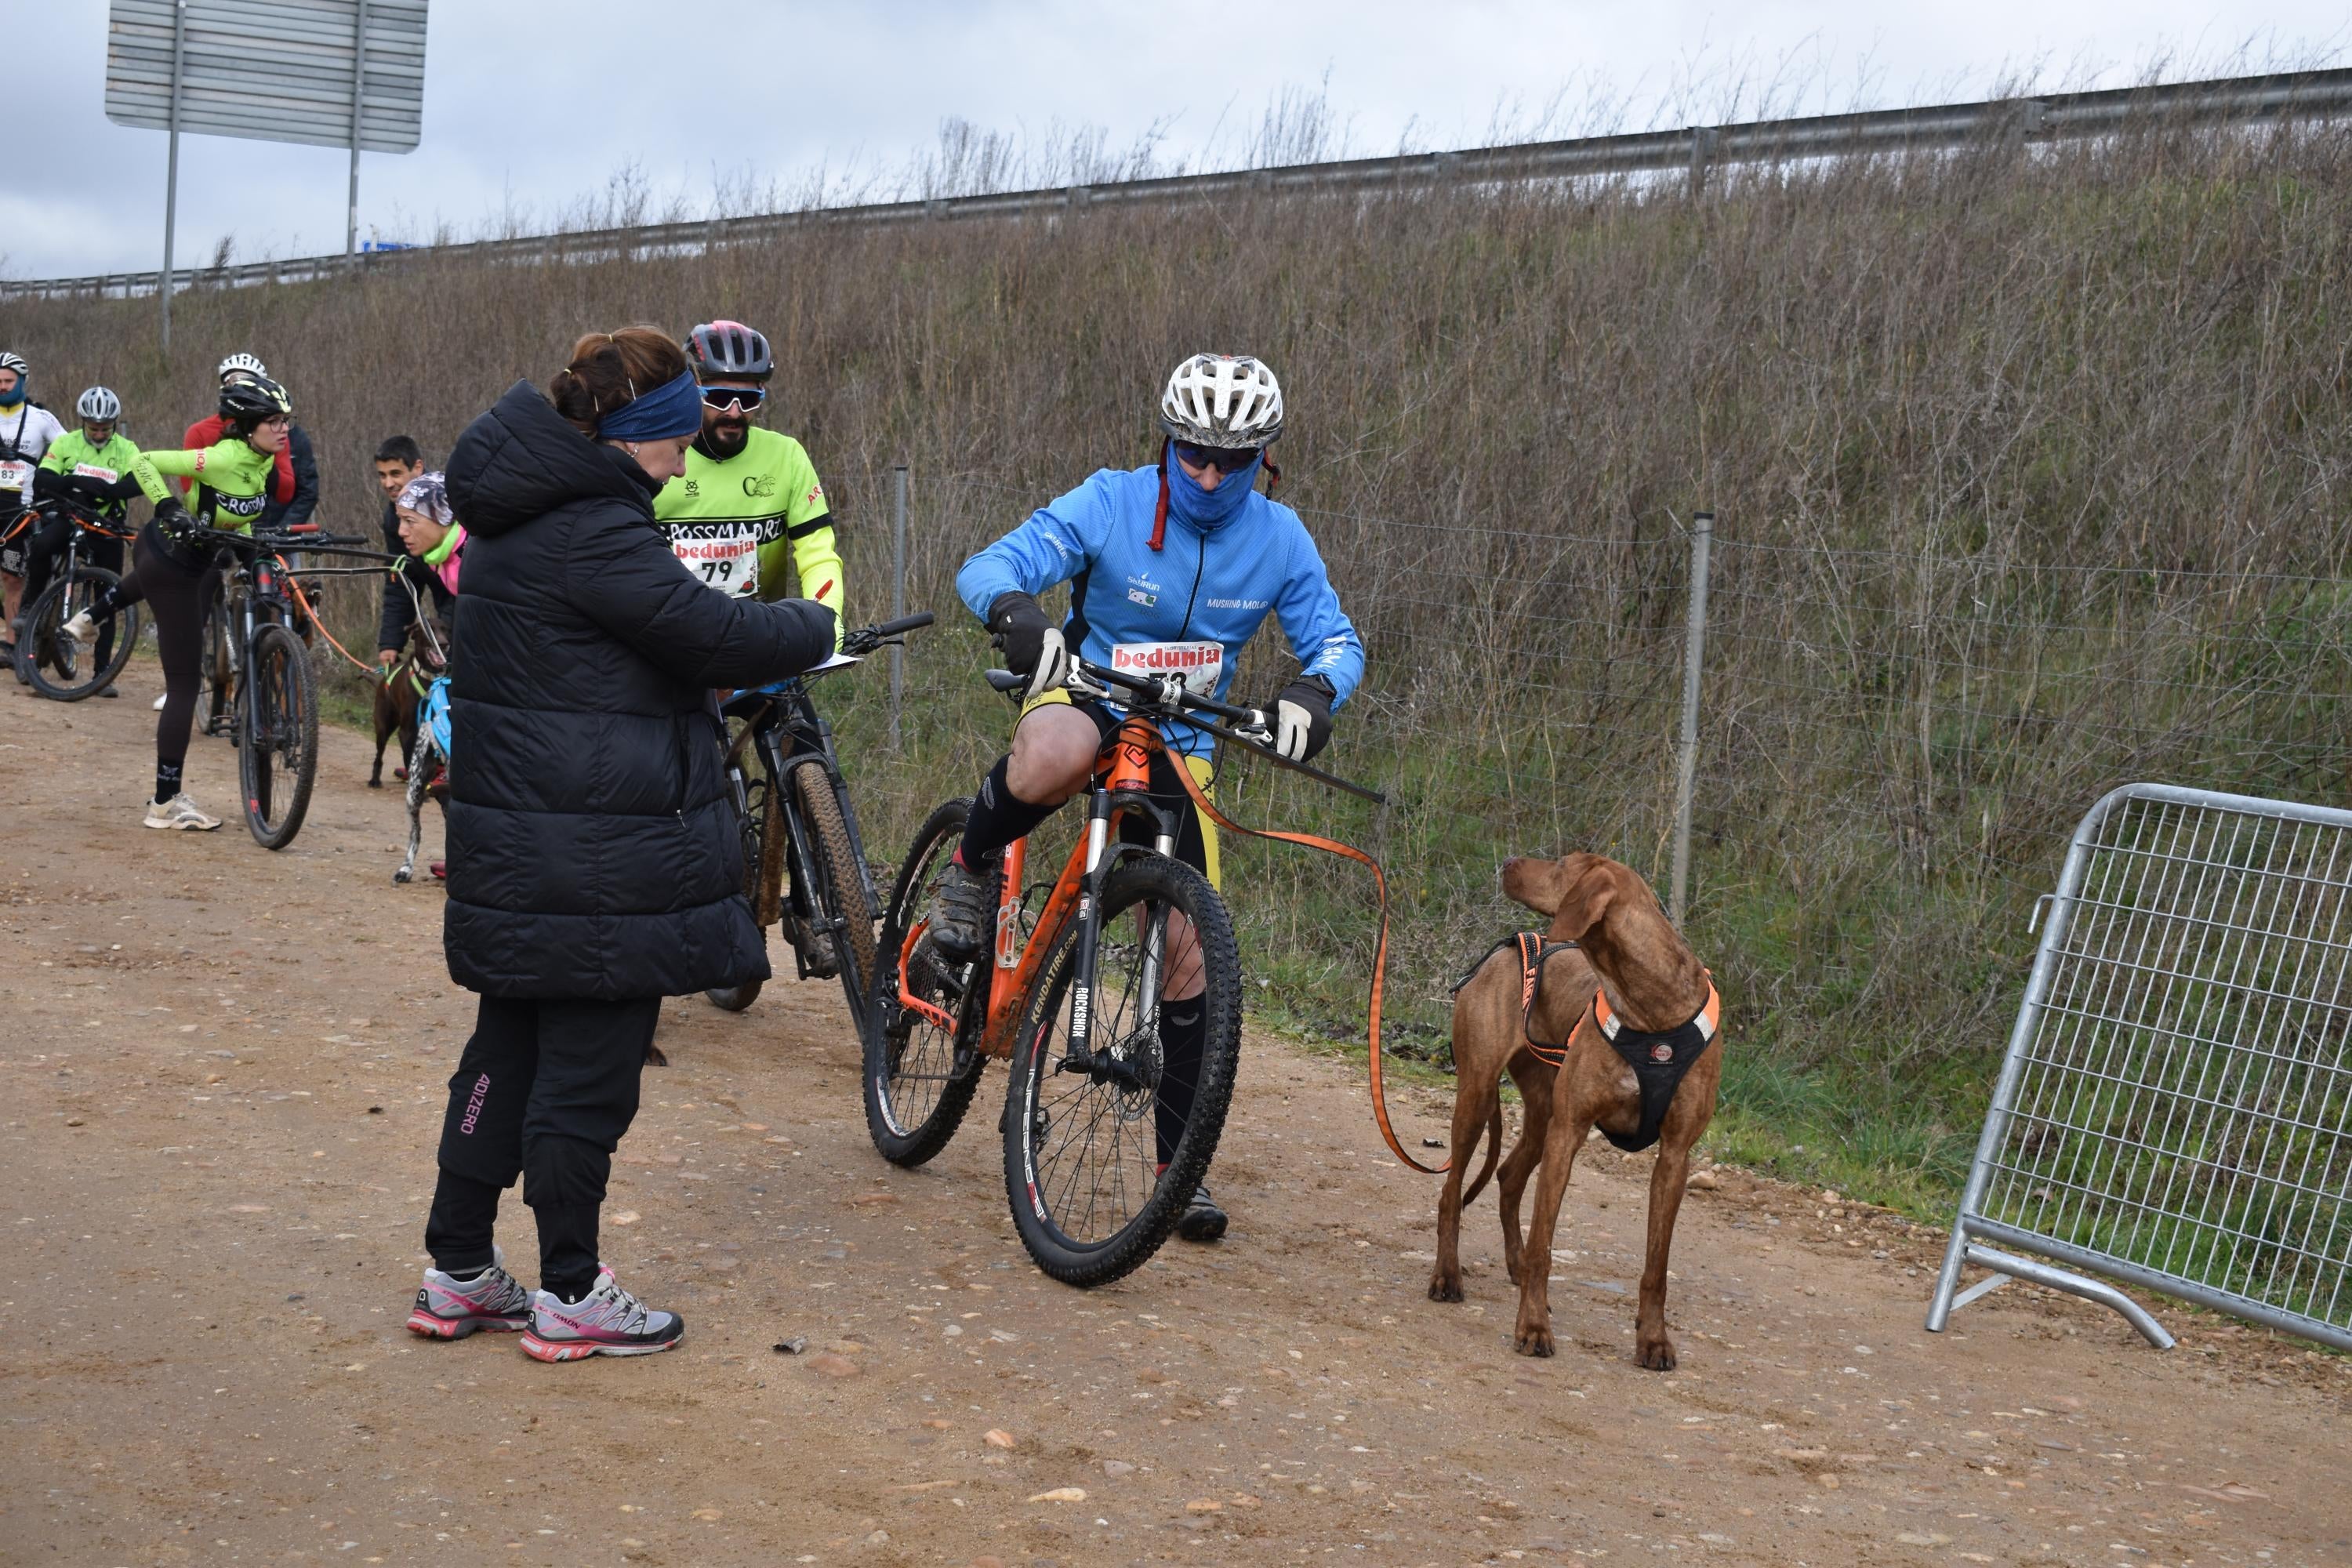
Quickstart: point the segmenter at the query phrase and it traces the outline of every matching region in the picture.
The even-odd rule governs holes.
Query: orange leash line
[[[299,607],[338,654],[363,674],[373,677],[379,673],[376,669],[355,658],[337,641],[307,597],[298,578],[289,568],[286,579]]]
[[[1381,1046],[1381,1023],[1388,937],[1389,914],[1384,869],[1370,854],[1345,843],[1316,835],[1245,827],[1221,812],[1204,794],[1180,755],[1173,755],[1174,771],[1198,810],[1222,828],[1244,837],[1298,845],[1351,859],[1368,868],[1375,878],[1379,910],[1379,932],[1368,1001],[1368,1033],[1370,1089],[1377,1125],[1391,1152],[1407,1167],[1424,1174],[1443,1174],[1451,1168],[1451,1162],[1433,1167],[1423,1164],[1408,1153],[1394,1132],[1386,1107]]]

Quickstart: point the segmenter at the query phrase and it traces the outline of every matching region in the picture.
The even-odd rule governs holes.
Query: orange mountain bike
[[[1101,746],[1091,782],[1085,831],[1034,920],[1023,906],[1026,840],[1005,850],[993,947],[970,964],[947,961],[928,942],[928,910],[936,883],[959,845],[971,802],[946,801],[923,824],[896,881],[880,940],[878,984],[861,1077],[869,1131],[879,1152],[898,1165],[919,1165],[942,1150],[962,1122],[989,1058],[1007,1059],[1013,1075],[1001,1123],[1007,1196],[1023,1242],[1043,1270],[1065,1283],[1092,1287],[1119,1279],[1150,1258],[1182,1214],[1213,1158],[1230,1103],[1239,1050],[1243,988],[1238,949],[1227,907],[1202,875],[1173,857],[1183,805],[1149,793],[1152,759],[1168,750],[1158,725],[1171,720],[1371,800],[1380,795],[1272,751],[1268,715],[1194,693],[1179,675],[1142,677],[1075,661],[1066,687],[1075,697],[1115,699],[1128,713]],[[1203,986],[1204,1033],[1197,1061],[1172,1060],[1160,1032],[1162,989],[1183,986],[1196,971]],[[1139,816],[1153,828],[1150,846],[1121,842],[1121,825]],[[1223,823],[1181,762],[1171,757],[1196,808]],[[991,669],[990,684],[1012,696],[1025,679]]]

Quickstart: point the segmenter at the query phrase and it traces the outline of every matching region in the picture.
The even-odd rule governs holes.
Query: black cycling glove
[[[1275,718],[1276,750],[1295,763],[1307,761],[1321,752],[1330,740],[1331,709],[1337,691],[1328,679],[1320,676],[1305,676],[1286,686],[1270,706]]]
[[[1069,658],[1061,630],[1054,626],[1034,596],[1018,591],[1002,595],[991,605],[987,623],[995,643],[1003,650],[1010,670],[1031,678],[1024,698],[1031,700],[1062,686],[1069,671]]]
[[[168,496],[155,504],[153,518],[160,531],[168,538],[184,539],[194,533],[199,524],[177,498]]]

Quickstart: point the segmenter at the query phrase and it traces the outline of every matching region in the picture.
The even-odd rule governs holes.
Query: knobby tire
[[[96,659],[97,642],[74,649],[71,674],[58,668],[63,647],[56,637],[56,630],[119,581],[116,574],[100,566],[80,565],[70,575],[51,583],[24,613],[16,656],[19,670],[37,692],[54,700],[75,701],[94,696],[110,685],[129,661],[142,627],[139,605],[128,606],[113,617],[108,658],[102,665]]]
[[[908,932],[925,917],[934,879],[959,844],[971,802],[957,798],[936,807],[919,831],[897,878],[880,934],[869,1009],[873,1023],[865,1035],[861,1082],[869,1137],[885,1160],[904,1167],[919,1166],[942,1151],[960,1127],[972,1101],[987,1059],[974,1049],[984,1018],[991,959],[983,948],[948,1010],[959,1024],[951,1037],[897,1004],[901,951]],[[917,949],[917,961],[933,963],[927,942]]]
[[[852,1020],[862,1043],[868,1032],[873,983],[877,968],[877,911],[866,879],[856,855],[842,805],[824,763],[813,759],[791,768],[791,778],[809,835],[816,881],[809,899],[820,920],[844,921],[835,955]]]
[[[246,817],[253,837],[265,848],[277,850],[291,843],[300,827],[310,801],[317,761],[318,709],[307,650],[297,637],[283,625],[268,624],[258,628],[250,649],[240,699],[245,720],[238,727],[239,768]]]
[[[1091,1031],[1093,1049],[1104,1050],[1122,1030],[1127,1004],[1107,999],[1118,983],[1120,916],[1134,909],[1170,906],[1191,918],[1200,946],[1204,982],[1204,1040],[1193,1108],[1166,1171],[1156,1173],[1152,1104],[1132,1091],[1057,1069],[1066,1056],[1066,1003],[1076,974],[1080,932],[1075,920],[1058,935],[1022,1019],[1002,1128],[1007,1196],[1024,1244],[1045,1273],[1073,1287],[1097,1287],[1120,1279],[1151,1258],[1176,1226],[1212,1162],[1229,1108],[1239,1055],[1242,981],[1237,943],[1224,903],[1200,873],[1171,858],[1147,854],[1124,860],[1106,879],[1099,913],[1102,942]],[[1055,1157],[1051,1140],[1064,1122],[1076,1120],[1091,1140],[1108,1120],[1112,1147],[1109,1195],[1092,1188],[1079,1197],[1089,1161]],[[1095,1216],[1098,1200],[1116,1215],[1129,1215],[1106,1235],[1075,1235],[1068,1226]],[[1132,1171],[1132,1186],[1149,1183],[1148,1194],[1129,1210],[1129,1171],[1118,1158],[1122,1143],[1143,1157]]]

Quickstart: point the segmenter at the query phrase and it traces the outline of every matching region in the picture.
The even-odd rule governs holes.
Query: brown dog
[[[1575,1156],[1595,1125],[1614,1139],[1638,1141],[1644,1130],[1643,1089],[1633,1068],[1605,1035],[1595,993],[1620,1040],[1666,1043],[1688,1066],[1652,1128],[1660,1146],[1651,1182],[1646,1252],[1636,1324],[1636,1358],[1645,1369],[1672,1370],[1676,1355],[1664,1324],[1664,1296],[1672,1234],[1687,1178],[1690,1152],[1712,1118],[1723,1059],[1714,1035],[1712,983],[1643,880],[1618,861],[1580,852],[1556,861],[1514,858],[1501,869],[1505,894],[1551,919],[1547,941],[1578,944],[1549,952],[1531,1009],[1522,1015],[1522,967],[1515,946],[1490,955],[1457,994],[1453,1033],[1457,1093],[1452,1136],[1454,1154],[1439,1209],[1437,1259],[1428,1291],[1434,1300],[1462,1300],[1459,1247],[1460,1212],[1495,1169],[1502,1130],[1498,1079],[1508,1070],[1527,1107],[1522,1137],[1502,1163],[1499,1187],[1507,1269],[1521,1291],[1514,1344],[1522,1354],[1553,1355],[1548,1297],[1552,1238]],[[1529,1175],[1540,1166],[1535,1205],[1524,1248],[1518,1232],[1519,1202]],[[1483,1130],[1489,1137],[1486,1167],[1465,1194],[1461,1177]],[[1558,1068],[1538,1057],[1536,1045],[1567,1045]]]

